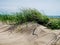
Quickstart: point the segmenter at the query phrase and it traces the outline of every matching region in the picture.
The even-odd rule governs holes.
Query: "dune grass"
[[[54,29],[60,29],[60,18],[50,18],[50,22],[49,20],[50,24],[48,24],[48,27]]]
[[[10,24],[19,24],[27,22],[33,22],[31,21],[36,22],[40,24],[48,27],[48,28],[55,29],[60,29],[60,19],[55,19],[49,18],[43,14],[39,12],[39,11],[35,9],[29,9],[31,8],[27,9],[23,9],[19,11],[21,12],[17,12],[11,15],[12,14],[0,14],[0,21]],[[49,22],[50,22],[50,23],[49,24]]]

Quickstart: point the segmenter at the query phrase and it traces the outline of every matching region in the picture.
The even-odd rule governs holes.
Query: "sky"
[[[35,8],[41,12],[49,16],[58,16],[56,15],[60,16],[60,0],[0,0],[0,12],[5,12],[3,11],[8,12],[13,12],[17,11],[21,8]]]

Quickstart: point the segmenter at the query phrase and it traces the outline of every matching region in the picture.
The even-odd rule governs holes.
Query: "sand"
[[[0,23],[0,45],[55,45],[56,44],[56,45],[60,45],[60,39],[59,38],[60,37],[60,34],[59,33],[60,33],[60,30],[51,30],[51,29],[49,29],[48,28],[41,25],[39,25],[35,23],[34,25],[33,23],[29,23],[28,26],[25,25],[24,24],[20,26],[17,26],[17,28],[13,29],[12,30],[15,30],[11,32],[10,33],[8,29],[11,27],[11,25],[7,25],[7,24]],[[33,30],[35,29],[34,34],[33,34]],[[22,29],[19,31],[19,29],[21,27]],[[11,29],[10,29],[11,30]],[[21,31],[22,30],[22,31]]]

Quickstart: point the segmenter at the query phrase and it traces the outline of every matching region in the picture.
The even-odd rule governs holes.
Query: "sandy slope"
[[[11,34],[9,31],[4,31],[7,30],[11,25],[2,24],[2,23],[0,23],[0,45],[52,45],[55,42],[57,45],[60,45],[59,43],[60,43],[60,40],[57,41],[56,43],[57,38],[59,38],[59,35],[58,35],[60,32],[59,30],[55,30],[55,31],[48,29],[47,28],[41,25],[33,24],[32,23],[31,24],[28,24],[28,27],[26,28],[26,25],[22,25],[22,26],[20,26],[20,27],[18,26],[20,28],[20,27],[24,27],[22,28],[22,31],[17,31],[17,27],[16,30],[14,30]],[[35,29],[34,35],[33,35],[33,31],[31,31]],[[18,32],[17,34],[16,32]],[[36,28],[36,29],[35,28]],[[27,30],[27,31],[26,31]]]

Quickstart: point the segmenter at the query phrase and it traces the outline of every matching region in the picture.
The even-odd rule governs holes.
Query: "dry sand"
[[[35,23],[34,25],[33,23],[29,23],[29,24],[27,24],[27,26],[23,24],[23,25],[20,26],[17,26],[17,28],[14,29],[14,31],[11,32],[9,32],[8,28],[10,28],[11,27],[11,25],[2,24],[2,23],[0,23],[0,45],[55,45],[56,44],[56,45],[60,45],[60,40],[59,37],[60,37],[59,33],[60,33],[60,30],[56,30],[54,31],[54,30],[48,29],[45,27],[41,25],[39,25]],[[34,29],[36,30],[33,32]],[[11,29],[10,29],[11,30]],[[12,29],[13,30],[13,29]]]

